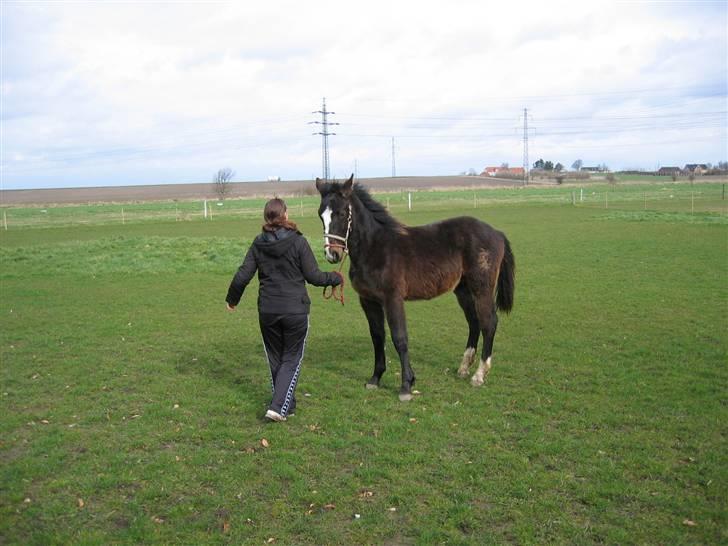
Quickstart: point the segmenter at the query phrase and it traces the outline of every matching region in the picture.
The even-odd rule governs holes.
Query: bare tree
[[[214,190],[220,200],[224,200],[225,196],[230,193],[231,187],[231,181],[235,173],[231,168],[227,167],[218,170],[215,174],[213,178]]]
[[[572,169],[576,171],[580,171],[580,170],[583,165],[583,161],[580,159],[576,159],[572,164]]]

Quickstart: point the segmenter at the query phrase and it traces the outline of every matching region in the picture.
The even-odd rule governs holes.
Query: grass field
[[[500,321],[491,373],[485,386],[477,389],[455,375],[466,341],[466,325],[453,295],[407,305],[411,355],[419,393],[411,403],[398,402],[399,368],[391,343],[387,344],[389,367],[377,392],[364,389],[374,362],[365,319],[348,287],[346,307],[325,300],[312,288],[311,328],[299,386],[297,415],[281,425],[263,422],[270,386],[257,324],[256,286],[251,284],[235,314],[224,311],[224,298],[229,280],[260,225],[259,218],[242,214],[181,222],[146,219],[79,225],[63,222],[43,229],[15,228],[0,232],[0,379],[0,544],[476,544],[499,543],[716,544],[728,542],[728,369],[728,229],[719,195],[712,211],[571,206],[569,189],[557,200],[484,199],[468,209],[473,193],[421,197],[412,213],[403,202],[390,203],[397,217],[413,225],[463,213],[475,215],[508,233],[517,261],[515,309]],[[320,258],[320,223],[310,211],[298,222]]]
[[[641,177],[662,179],[643,183],[633,181],[612,184],[595,182],[558,186],[535,184],[526,187],[457,189],[453,190],[411,190],[394,186],[389,191],[380,194],[380,200],[395,213],[438,211],[447,208],[466,210],[505,204],[571,204],[575,206],[607,209],[708,214],[728,219],[727,178],[692,184],[667,180],[663,177]],[[265,198],[235,198],[219,202],[212,200],[173,200],[148,202],[96,203],[69,205],[2,206],[2,229],[9,230],[36,228],[63,227],[77,225],[121,225],[141,223],[196,221],[205,219],[205,210],[209,221],[236,218],[258,218],[265,202]],[[295,196],[285,196],[293,213],[299,218],[316,216],[319,200],[318,195],[312,185]]]

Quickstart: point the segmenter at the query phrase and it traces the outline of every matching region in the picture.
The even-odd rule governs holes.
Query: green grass
[[[325,300],[312,288],[311,330],[298,391],[298,414],[283,424],[264,424],[262,416],[269,400],[269,379],[257,325],[256,284],[251,284],[235,314],[223,310],[228,282],[260,224],[258,217],[219,217],[210,222],[151,222],[9,230],[0,237],[0,381],[0,542],[11,544],[261,544],[274,537],[277,544],[468,544],[501,543],[717,544],[728,541],[727,370],[728,237],[724,222],[699,221],[689,213],[660,214],[549,204],[485,204],[467,211],[507,232],[517,259],[516,305],[512,314],[501,318],[491,375],[480,390],[455,376],[466,338],[465,323],[453,295],[407,305],[411,352],[420,393],[411,404],[397,401],[399,367],[391,343],[387,344],[389,368],[378,391],[363,389],[374,362],[365,319],[349,286],[346,307]],[[407,223],[416,224],[463,213],[457,202],[433,200],[431,206],[394,212]],[[310,214],[299,222],[320,257],[320,222]]]

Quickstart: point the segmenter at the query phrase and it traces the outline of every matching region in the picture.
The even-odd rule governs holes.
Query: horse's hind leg
[[[385,343],[384,312],[382,305],[375,301],[360,298],[360,303],[364,311],[369,324],[370,335],[372,340],[375,356],[374,371],[372,376],[365,386],[368,388],[378,388],[381,377],[386,370],[385,349]]]
[[[490,370],[494,339],[497,327],[498,319],[495,306],[492,295],[492,291],[488,291],[475,297],[475,305],[483,336],[483,348],[479,365],[471,380],[473,386],[482,386]]]
[[[458,370],[458,375],[465,378],[469,373],[470,366],[474,363],[480,332],[480,326],[472,295],[463,280],[454,290],[459,304],[463,310],[468,324],[469,330],[468,339],[462,361]]]

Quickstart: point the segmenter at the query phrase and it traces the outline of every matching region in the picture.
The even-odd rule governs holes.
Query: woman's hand
[[[235,306],[231,306],[230,304],[226,302],[226,306],[227,310],[231,312],[235,310]]]

